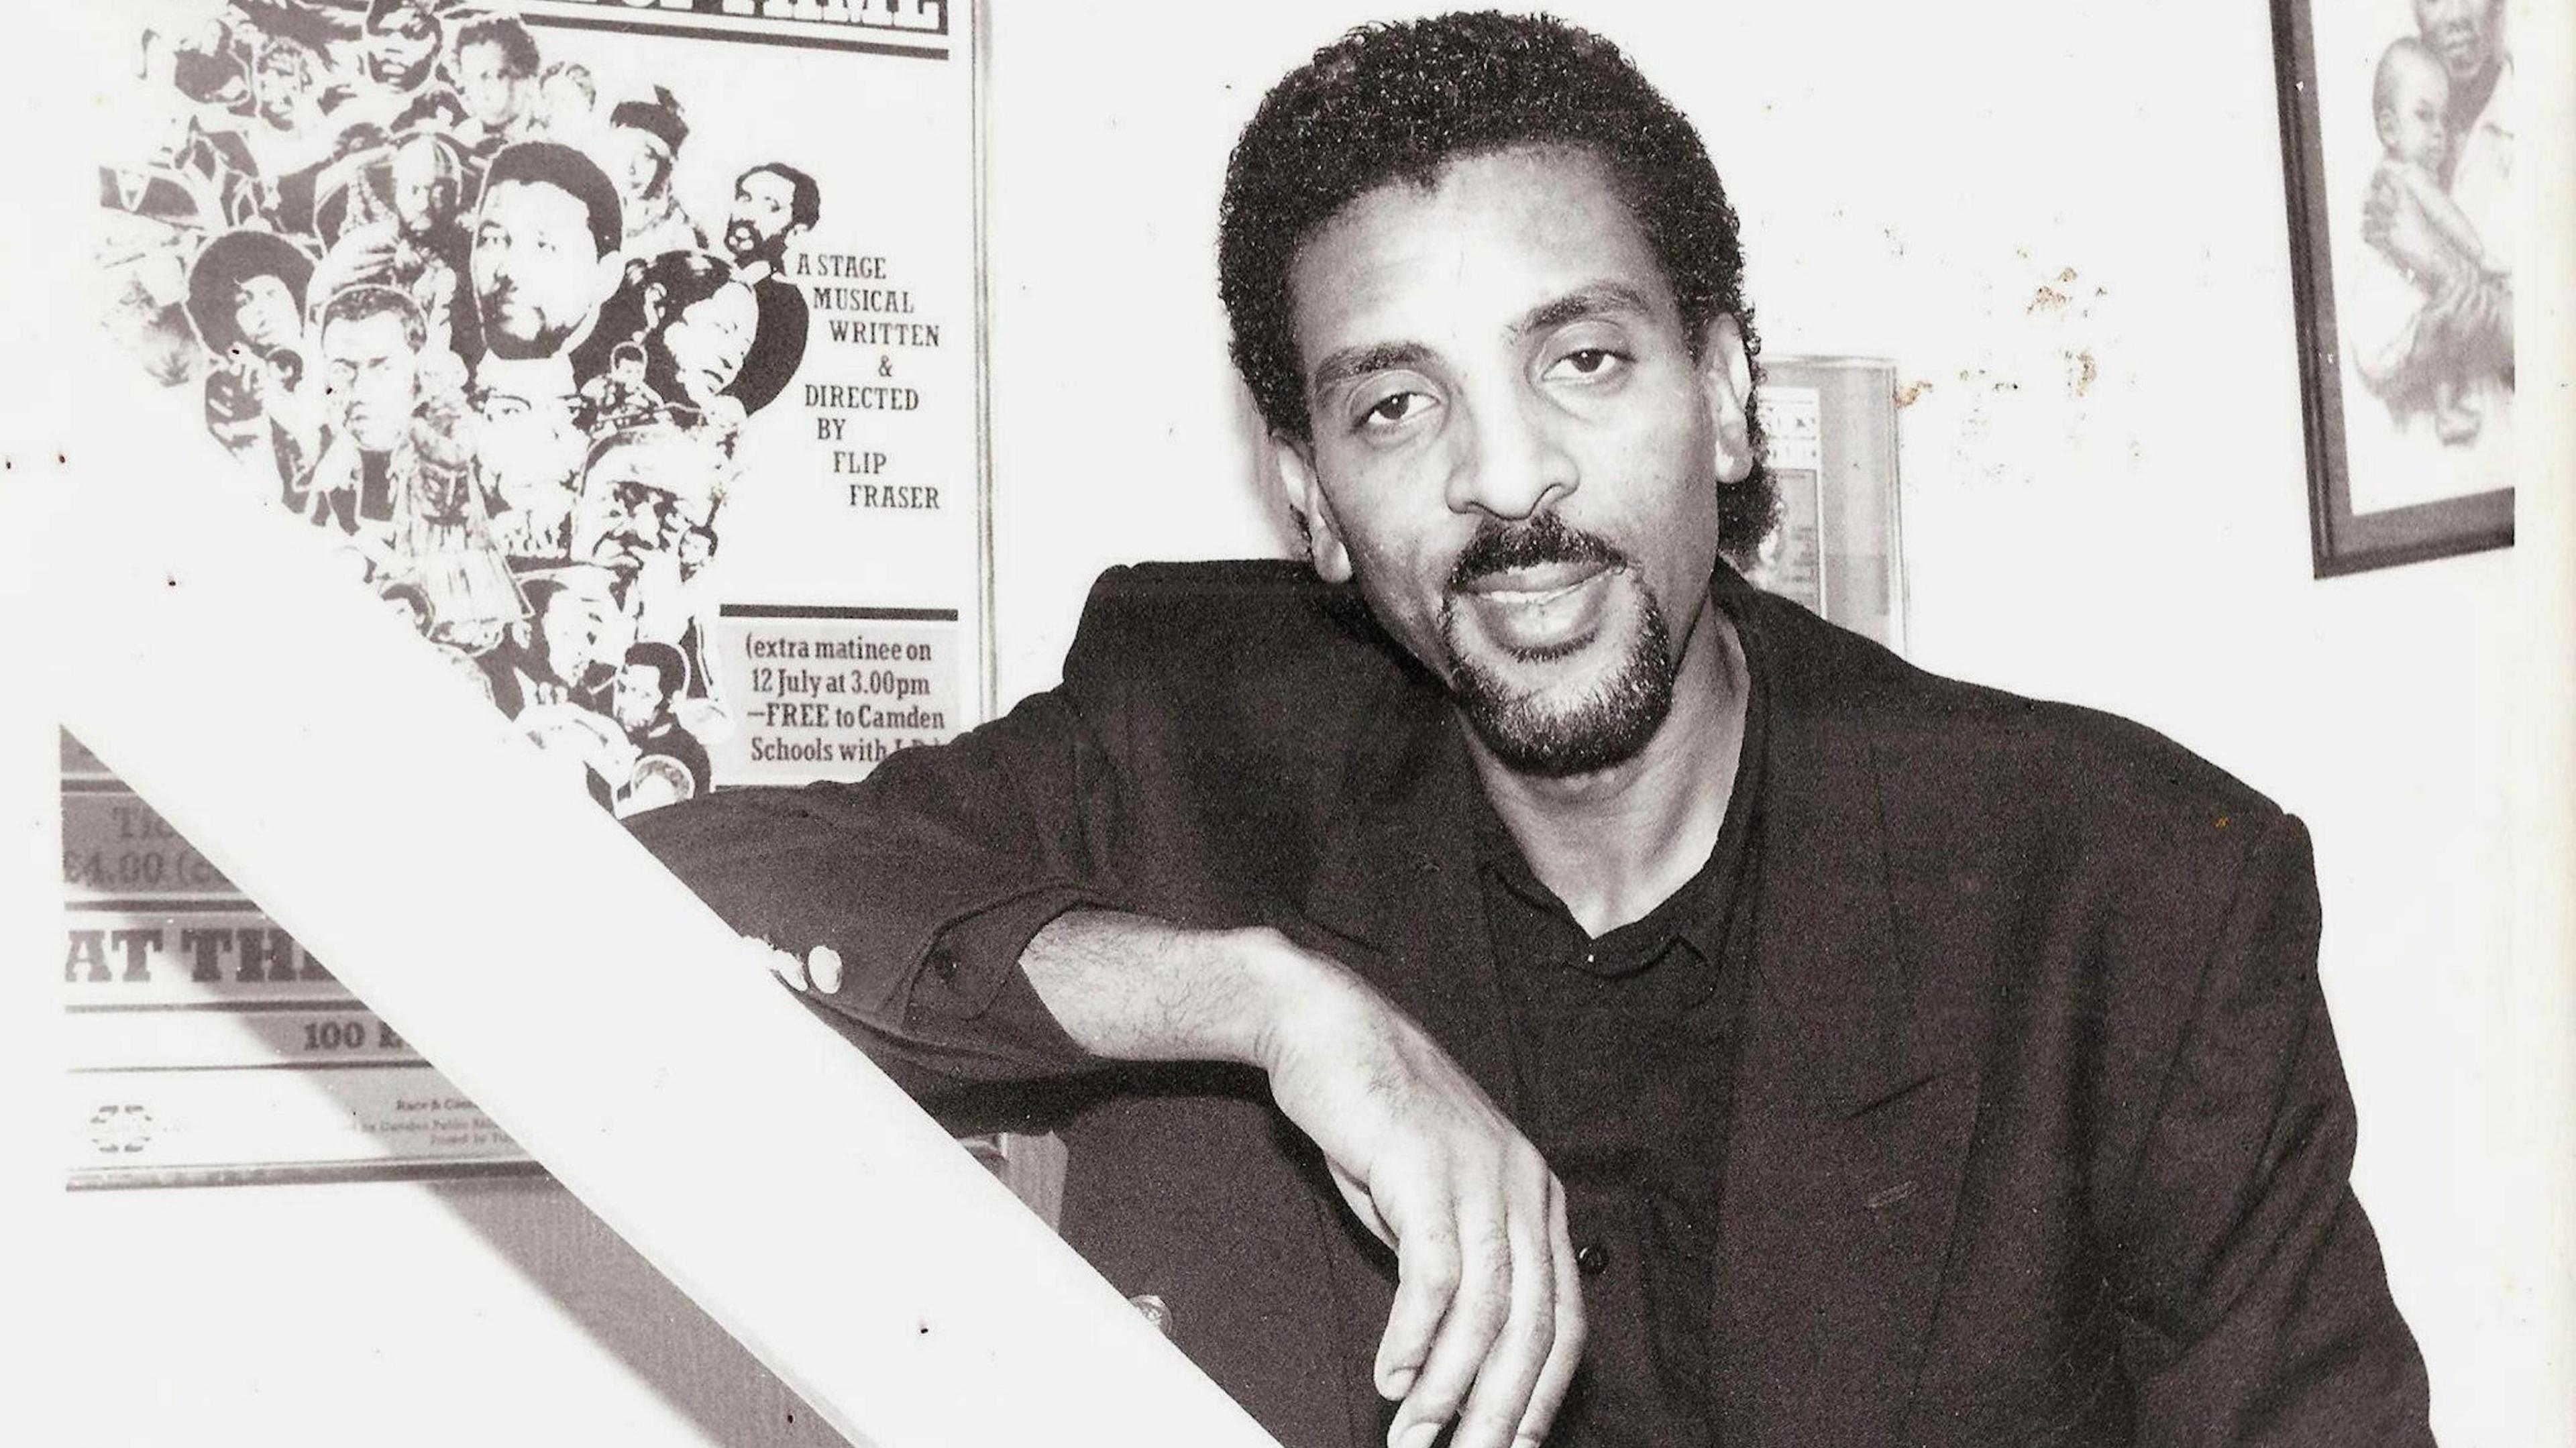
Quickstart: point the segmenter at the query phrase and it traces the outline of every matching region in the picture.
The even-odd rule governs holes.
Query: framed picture
[[[2513,197],[2514,71],[2504,0],[2272,0],[2316,575],[2320,577],[2511,545],[2514,525]]]

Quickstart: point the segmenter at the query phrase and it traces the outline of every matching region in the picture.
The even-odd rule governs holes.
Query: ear
[[[1286,504],[1300,528],[1309,561],[1323,580],[1337,584],[1350,582],[1354,572],[1349,550],[1316,474],[1310,446],[1273,432],[1267,442]]]
[[[1739,322],[1731,314],[1719,314],[1710,321],[1702,337],[1699,362],[1701,385],[1716,434],[1717,477],[1724,484],[1740,483],[1751,475],[1755,460],[1750,438],[1749,413],[1753,385],[1752,370]]]

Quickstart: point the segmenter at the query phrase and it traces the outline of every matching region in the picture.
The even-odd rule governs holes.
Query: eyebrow
[[[1534,307],[1507,330],[1514,340],[1584,319],[1612,315],[1651,316],[1654,309],[1642,292],[1624,283],[1606,281],[1589,284]],[[1310,396],[1319,396],[1345,381],[1379,371],[1417,366],[1431,358],[1431,349],[1420,342],[1359,343],[1328,354],[1313,368],[1309,381]]]
[[[1654,309],[1644,294],[1628,284],[1607,281],[1591,284],[1532,309],[1510,332],[1516,338],[1552,329],[1580,320],[1611,315],[1652,316]]]

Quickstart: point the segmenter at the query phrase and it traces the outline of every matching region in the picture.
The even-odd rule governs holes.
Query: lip
[[[1458,599],[1475,632],[1508,655],[1527,661],[1557,658],[1579,651],[1598,634],[1608,618],[1609,580],[1616,570],[1598,562],[1551,564],[1490,575],[1459,591]]]
[[[1536,604],[1567,594],[1608,570],[1607,564],[1593,561],[1566,561],[1505,570],[1481,576],[1464,586],[1462,593],[1518,605]]]

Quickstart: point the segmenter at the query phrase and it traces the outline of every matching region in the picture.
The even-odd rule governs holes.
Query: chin
[[[1649,606],[1623,651],[1588,668],[1569,667],[1582,654],[1614,650],[1613,641],[1597,633],[1562,655],[1565,662],[1507,660],[1496,666],[1452,653],[1450,680],[1453,699],[1486,748],[1515,773],[1562,779],[1597,772],[1633,759],[1655,735],[1670,711],[1677,668],[1671,656],[1669,631],[1659,609]]]

